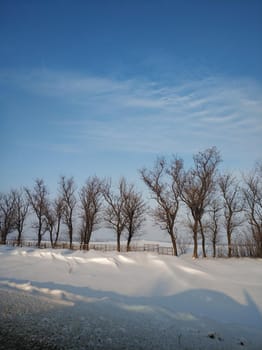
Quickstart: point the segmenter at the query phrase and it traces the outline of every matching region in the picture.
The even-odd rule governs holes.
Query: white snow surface
[[[0,349],[16,349],[18,344],[10,336],[16,334],[20,349],[152,349],[262,349],[262,259],[239,258],[197,259],[193,260],[189,254],[178,257],[139,252],[118,253],[114,252],[78,251],[5,247],[0,246]]]

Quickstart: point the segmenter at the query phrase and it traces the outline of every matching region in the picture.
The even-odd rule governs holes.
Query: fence
[[[27,241],[23,240],[18,244],[17,240],[6,240],[5,245],[16,247],[14,246],[25,247],[31,247],[43,249],[49,248],[58,249],[84,250],[93,250],[105,252],[113,251],[117,251],[117,245],[113,244],[99,243],[90,243],[88,247],[86,245],[79,243],[74,243],[70,248],[70,244],[65,242],[58,242],[53,248],[50,242],[41,242],[39,247],[36,241]],[[174,255],[174,249],[171,247],[164,247],[157,244],[134,244],[129,247],[128,251],[135,252],[154,252],[163,255]],[[120,248],[120,252],[127,252],[127,246],[123,244]]]
[[[67,242],[59,242],[54,246],[52,247],[51,243],[47,241],[42,241],[39,247],[36,241],[27,241],[23,240],[18,244],[17,240],[8,240],[4,243],[0,241],[0,244],[4,244],[10,246],[31,247],[43,249],[47,248],[60,249],[83,250],[83,251],[90,250],[102,251],[103,252],[117,251],[117,245],[108,243],[97,243],[91,242],[88,246],[80,243],[74,243],[70,248],[70,244]],[[121,252],[125,252],[129,251],[134,252],[151,252],[156,253],[162,255],[174,255],[174,251],[173,247],[169,246],[162,246],[158,244],[140,244],[136,243],[131,245],[127,251],[127,245],[121,245],[120,250]],[[256,247],[254,244],[231,244],[232,253],[232,257],[258,257],[261,255],[257,254]],[[217,250],[216,255],[218,257],[227,257],[228,244],[220,244],[216,246]],[[192,246],[189,242],[188,244],[184,243],[183,246],[178,246],[179,255],[183,254],[192,249]],[[207,244],[206,250],[209,256],[212,256],[212,246]]]

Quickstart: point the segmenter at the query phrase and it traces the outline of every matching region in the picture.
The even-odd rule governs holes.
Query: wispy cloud
[[[210,77],[202,80],[188,81],[182,83],[163,85],[159,82],[136,79],[128,80],[120,80],[108,78],[84,76],[72,73],[35,70],[19,74],[16,72],[0,73],[0,83],[15,85],[30,94],[36,94],[45,98],[55,98],[60,103],[66,105],[74,117],[52,119],[47,122],[68,137],[68,145],[54,146],[58,150],[71,152],[87,145],[100,150],[108,150],[163,153],[182,152],[192,152],[214,144],[226,152],[230,149],[236,152],[254,152],[257,156],[262,148],[261,134],[262,128],[262,87],[256,82],[250,79],[229,79],[221,77]]]

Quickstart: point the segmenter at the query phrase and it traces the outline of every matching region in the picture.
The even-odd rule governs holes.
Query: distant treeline
[[[227,256],[230,257],[237,254],[233,247],[245,247],[245,255],[262,257],[262,162],[256,164],[253,170],[243,176],[240,180],[231,173],[221,173],[218,169],[221,158],[216,146],[197,153],[193,157],[193,167],[185,169],[183,159],[174,156],[169,162],[164,158],[157,158],[154,165],[151,169],[143,168],[139,171],[139,175],[148,189],[152,199],[155,203],[153,209],[148,205],[140,192],[124,178],[120,179],[117,186],[113,186],[110,179],[101,179],[96,176],[89,177],[84,185],[79,190],[73,177],[60,176],[57,195],[52,198],[43,179],[36,179],[33,187],[13,190],[8,193],[0,193],[0,243],[5,244],[10,233],[17,232],[16,242],[20,246],[26,221],[32,221],[32,226],[36,233],[37,241],[37,246],[41,246],[42,239],[45,234],[49,234],[51,247],[57,247],[61,234],[66,232],[69,247],[73,249],[73,240],[79,240],[81,246],[88,250],[90,246],[90,239],[95,230],[101,227],[111,228],[116,234],[116,250],[121,251],[121,237],[125,234],[127,239],[126,250],[130,251],[132,238],[141,232],[148,214],[152,216],[156,224],[169,235],[172,244],[174,255],[178,255],[178,248],[185,237],[180,233],[189,231],[193,242],[193,257],[198,258],[198,245],[200,240],[203,258],[207,256],[206,249],[207,242],[212,244],[212,255],[217,257],[217,246],[225,235],[227,242]],[[178,213],[182,210],[186,218],[183,222],[184,229],[177,232]]]

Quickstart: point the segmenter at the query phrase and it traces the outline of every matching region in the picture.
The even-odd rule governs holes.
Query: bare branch
[[[232,248],[231,244],[232,239],[232,235],[236,228],[240,226],[243,222],[239,216],[239,215],[243,210],[244,205],[241,196],[239,184],[235,177],[231,173],[227,173],[219,177],[218,182],[219,187],[223,198],[224,216],[224,225],[226,230],[228,245],[228,257],[232,257]]]
[[[29,206],[29,202],[27,198],[26,199],[24,190],[20,189],[21,190],[16,190],[12,191],[14,198],[15,211],[14,220],[14,226],[18,233],[17,240],[17,244],[20,245],[22,237],[22,233],[24,228],[25,221],[28,213]]]
[[[244,184],[243,193],[245,201],[245,211],[254,241],[256,245],[257,251],[257,256],[262,257],[262,162],[257,164],[253,172],[251,172],[248,176],[244,177]]]
[[[138,234],[142,226],[145,221],[146,206],[143,200],[142,194],[136,191],[133,185],[126,185],[124,192],[124,201],[123,212],[125,220],[125,227],[127,231],[128,238],[127,239],[127,252],[130,248],[130,244],[133,237]]]
[[[117,250],[120,251],[120,239],[123,232],[125,228],[126,222],[125,216],[123,211],[124,207],[125,199],[124,195],[126,187],[126,181],[123,177],[119,182],[117,191],[117,195],[113,192],[111,184],[111,180],[106,183],[103,190],[103,196],[107,204],[104,215],[104,220],[106,221],[108,228],[112,229],[116,232],[117,238]]]
[[[60,195],[62,199],[63,203],[63,213],[62,218],[65,225],[67,226],[70,243],[70,248],[72,248],[73,236],[73,216],[77,201],[76,200],[75,194],[76,188],[75,183],[73,177],[66,179],[65,176],[62,176],[59,183],[60,187]]]
[[[181,194],[181,198],[188,207],[194,220],[193,231],[194,246],[193,257],[198,258],[198,251],[197,247],[198,243],[197,239],[198,227],[199,225],[202,238],[202,246],[203,256],[206,257],[205,246],[205,237],[204,232],[202,229],[202,225],[201,220],[206,208],[209,204],[213,193],[215,189],[215,181],[214,181],[218,164],[221,160],[219,153],[215,147],[213,147],[200,152],[193,156],[194,163],[194,167],[185,174]]]
[[[28,198],[29,204],[33,210],[37,218],[37,223],[33,226],[37,228],[38,246],[40,246],[42,238],[42,237],[45,233],[44,226],[44,220],[46,212],[46,209],[48,205],[48,201],[47,197],[48,195],[48,191],[44,183],[43,179],[36,179],[34,188],[31,190],[27,188],[25,190],[26,193]]]
[[[6,194],[0,193],[0,242],[3,244],[7,243],[6,242],[7,235],[15,228],[15,222],[14,224],[15,216],[15,198],[12,191],[10,193]]]
[[[94,176],[89,178],[86,182],[85,186],[82,187],[79,194],[80,198],[81,208],[81,217],[82,221],[81,234],[81,241],[86,249],[89,249],[89,243],[93,231],[101,221],[101,217],[99,216],[102,206],[102,194],[104,186],[104,181],[101,181],[98,177]]]
[[[164,158],[158,158],[153,169],[152,170],[142,169],[140,172],[142,179],[149,189],[153,199],[157,202],[157,208],[153,211],[153,215],[156,222],[163,229],[167,231],[170,236],[173,246],[175,255],[177,255],[176,236],[174,231],[175,227],[175,222],[179,207],[179,201],[180,189],[178,185],[182,183],[181,177],[183,166],[182,160],[174,158],[169,168],[167,166]],[[163,179],[166,174],[170,177],[168,182]]]

